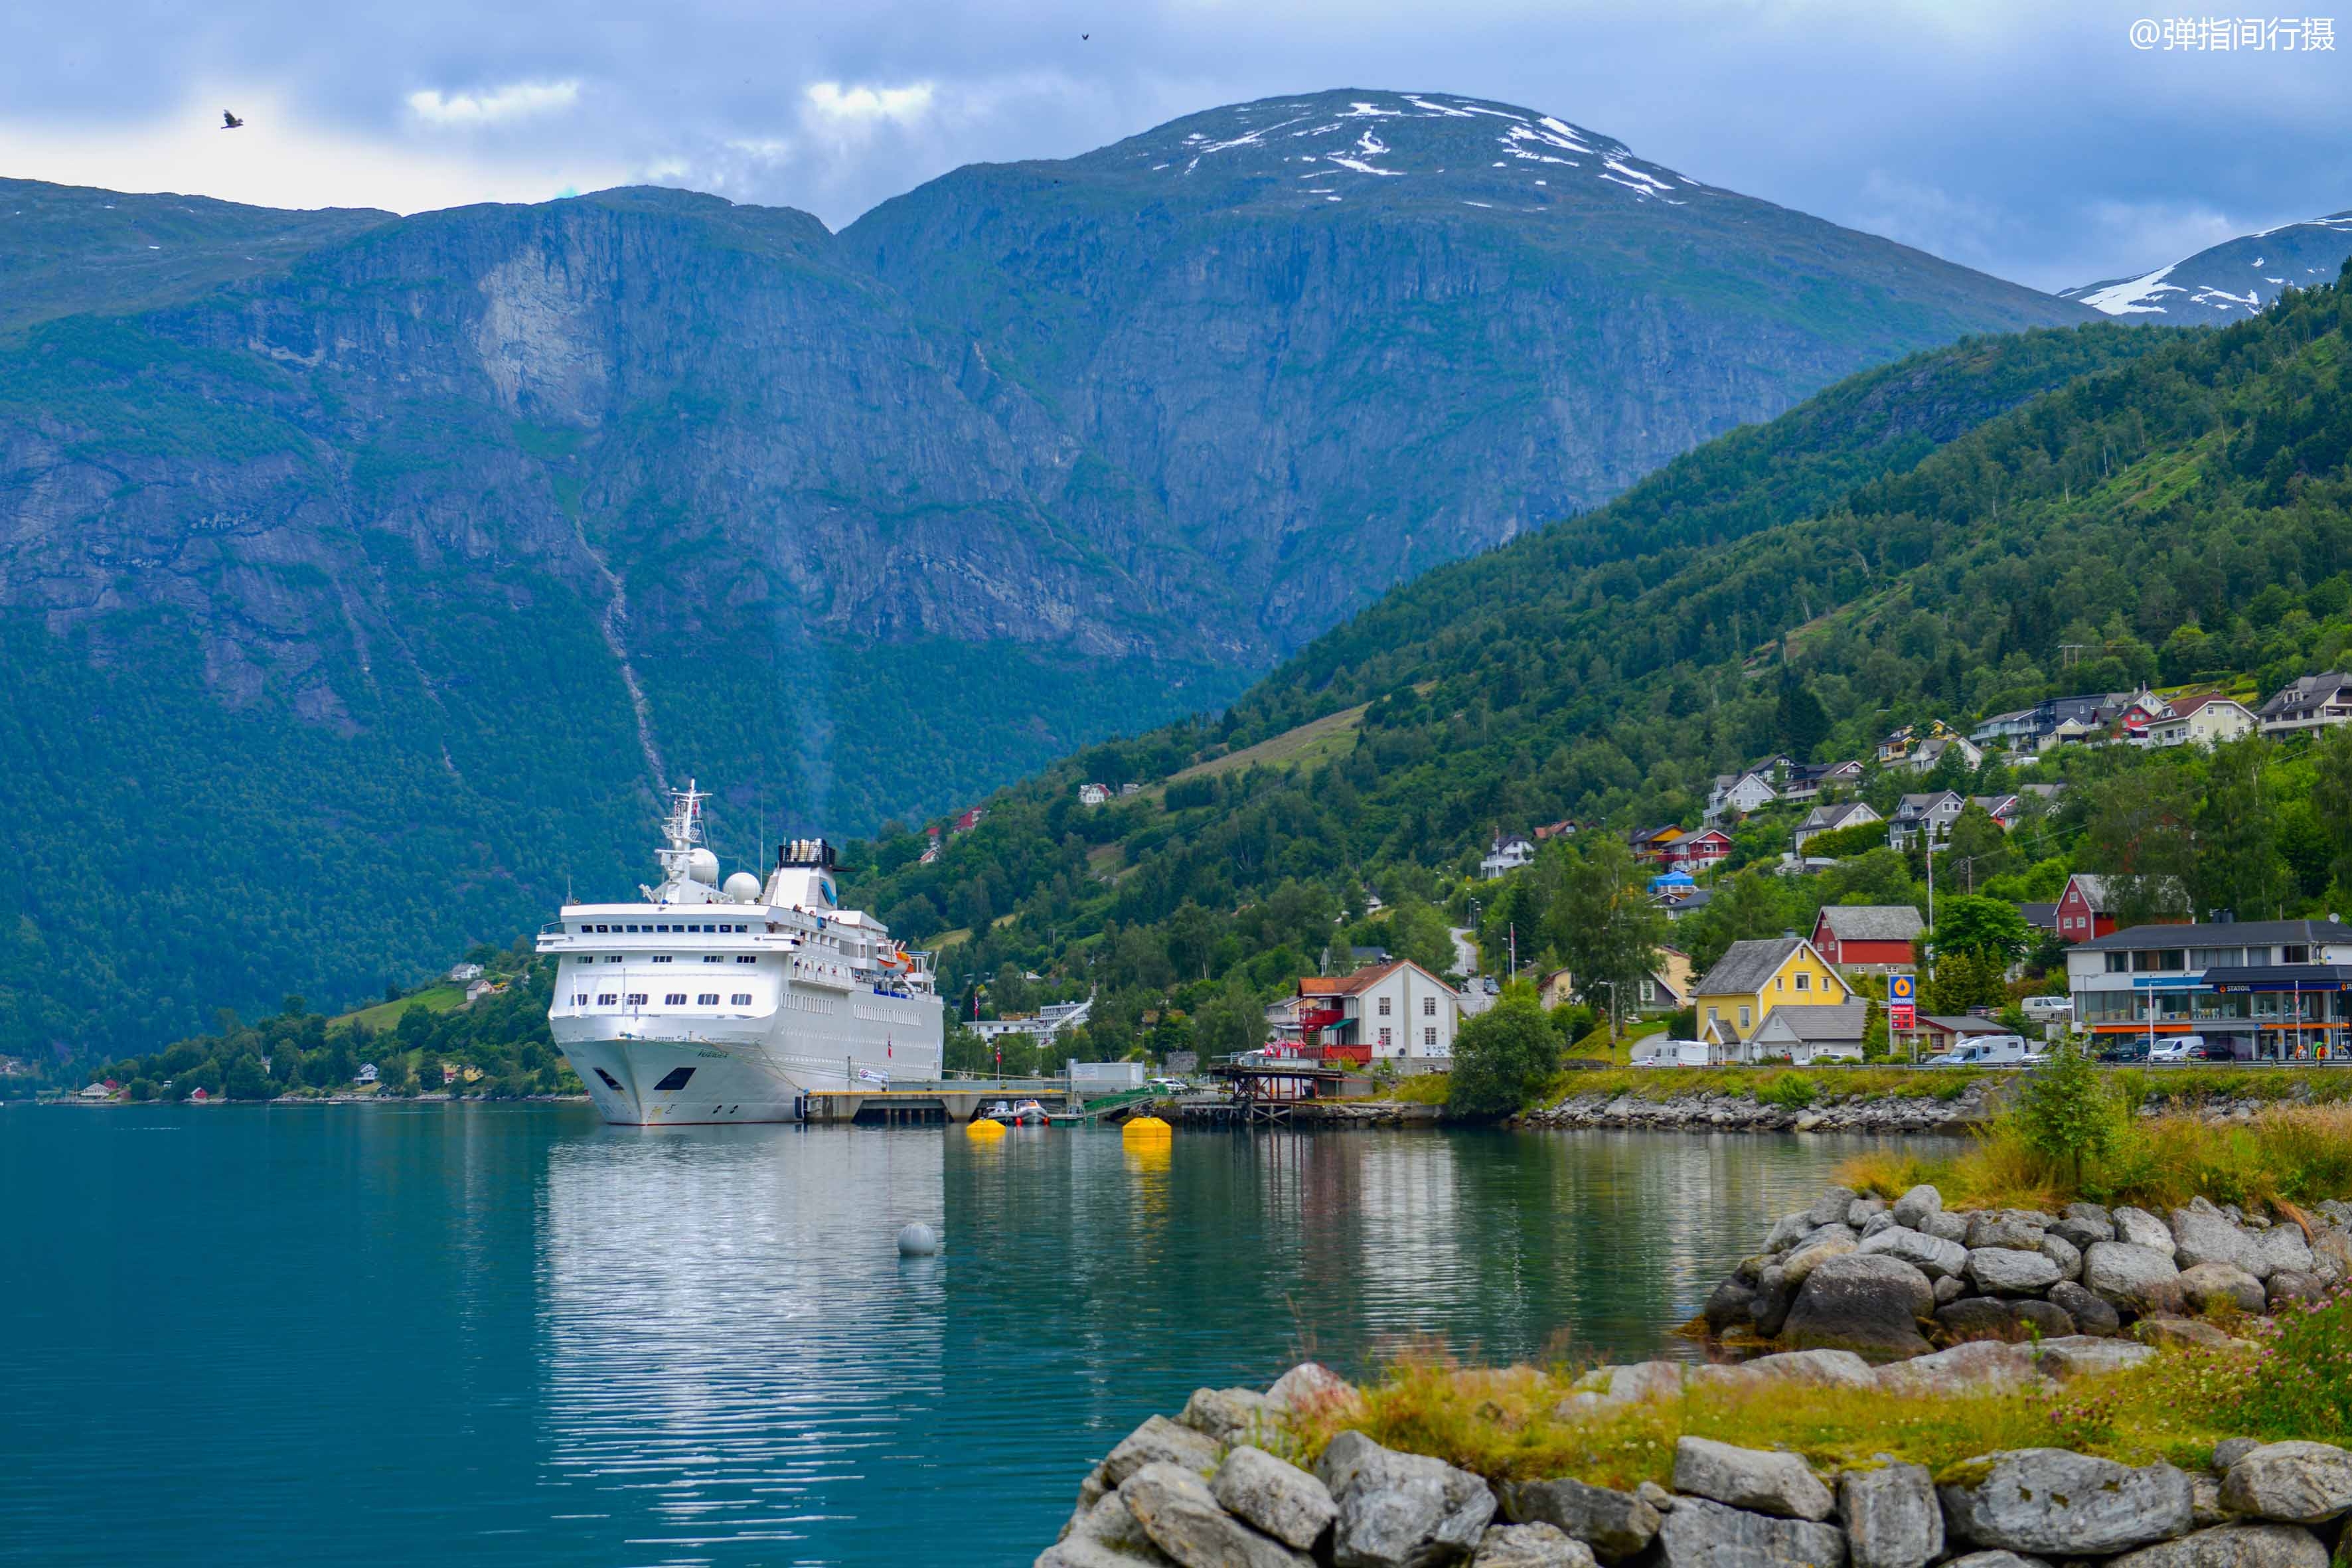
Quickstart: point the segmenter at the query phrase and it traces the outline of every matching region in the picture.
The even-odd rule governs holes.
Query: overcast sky
[[[1523,104],[1603,132],[1688,175],[1887,236],[2046,289],[2144,270],[2237,233],[2352,207],[2352,47],[2136,48],[2140,5],[2054,0],[1655,0],[1537,4],[1523,0],[1120,0],[885,1],[421,1],[343,9],[317,0],[83,1],[16,5],[0,24],[0,174],[289,205],[373,205],[409,211],[483,200],[534,200],[623,183],[662,182],[810,210],[837,228],[874,204],[965,162],[1073,155],[1181,114],[1248,98],[1339,86],[1454,91]],[[248,119],[244,131],[215,131],[224,107]]]

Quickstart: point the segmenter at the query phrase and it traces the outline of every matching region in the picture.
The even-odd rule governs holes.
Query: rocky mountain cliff
[[[560,892],[632,884],[661,782],[717,783],[721,848],[750,858],[762,824],[848,831],[955,805],[1097,736],[1221,703],[1276,657],[1400,580],[1601,499],[1715,431],[1775,413],[1852,369],[1971,331],[2090,318],[2090,311],[1661,170],[1604,137],[1529,111],[1449,97],[1348,92],[1219,110],[1071,162],[961,170],[832,235],[808,216],[659,189],[422,215],[292,214],[11,183],[0,192],[0,742],[26,758],[0,788],[16,877],[0,937],[0,1049],[95,1028],[133,1043],[194,1026],[212,1002],[346,997],[473,939],[531,924]]]

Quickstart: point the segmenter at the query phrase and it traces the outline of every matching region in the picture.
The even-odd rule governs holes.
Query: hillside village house
[[[1085,783],[1078,786],[1077,796],[1081,805],[1087,806],[1098,806],[1108,804],[1114,796],[1113,792],[1107,786],[1098,783]]]
[[[2294,681],[2265,701],[2259,711],[2259,727],[2263,734],[2285,734],[2352,721],[2352,675],[2330,672],[2305,677]]]
[[[2332,920],[2143,925],[2078,942],[2067,955],[2075,1025],[2105,1042],[2194,1034],[2228,1047],[2242,1060],[2343,1060],[2352,1043],[2352,926]]]
[[[1801,855],[1809,840],[1821,835],[1859,826],[1882,822],[1882,816],[1867,804],[1860,801],[1844,801],[1813,807],[1793,833],[1793,847]]]
[[[1693,964],[1687,954],[1674,947],[1661,946],[1659,963],[1649,976],[1640,982],[1635,994],[1624,999],[1625,1012],[1646,1016],[1675,1013],[1690,1005],[1693,983]],[[1577,1000],[1572,973],[1565,967],[1547,973],[1539,982],[1538,994],[1546,1009]],[[1599,999],[1605,1007],[1606,992]]]
[[[1923,773],[1933,769],[1948,752],[1956,749],[1962,762],[1972,770],[1982,763],[1982,749],[1937,720],[1925,727],[1903,726],[1880,741],[1875,754],[1881,764]]]
[[[1498,879],[1532,862],[1536,847],[1534,842],[1524,836],[1515,835],[1507,837],[1498,834],[1494,839],[1489,853],[1479,862],[1482,879],[1490,880]]]
[[[1889,846],[1898,850],[1906,849],[1925,832],[1932,847],[1941,847],[1947,841],[1952,826],[1969,804],[1982,808],[2005,833],[2015,828],[2021,808],[2021,799],[2016,795],[1962,796],[1954,791],[1905,795],[1899,801],[1895,816],[1889,820]]]
[[[2237,740],[2256,731],[2258,721],[2254,713],[2234,700],[2217,695],[2185,698],[2171,705],[2170,715],[2152,721],[2147,728],[2147,744],[2158,748],[2196,744],[2209,750],[2220,742]]]
[[[1864,773],[1863,763],[1849,760],[1821,764],[1798,764],[1786,770],[1780,786],[1780,797],[1785,801],[1798,805],[1818,799],[1824,790],[1834,788],[1851,789],[1859,785]]]
[[[1843,1003],[1852,999],[1851,990],[1811,942],[1791,933],[1777,939],[1737,941],[1695,986],[1694,1005],[1697,1014],[1699,1037],[1733,1060],[1753,1060],[1748,1042],[1776,1006]]]
[[[2143,739],[2147,726],[2170,714],[2171,709],[2145,687],[2135,691],[2084,694],[2045,700],[2033,707],[1995,715],[1972,731],[1972,739],[1980,743],[1996,744],[2012,755],[2034,755],[2058,745],[2103,739],[2131,739],[2136,730]]]
[[[2071,876],[2056,906],[2055,931],[2062,942],[2075,943],[2113,933],[2118,924],[2112,911],[2117,891],[2115,879],[2095,873],[2076,873]],[[2176,884],[2171,889],[2174,898],[2170,901],[2186,908],[2187,893]]]
[[[1301,1044],[1321,1046],[1327,1054],[1355,1061],[1450,1059],[1460,1026],[1461,998],[1442,979],[1408,960],[1398,960],[1343,976],[1305,976],[1297,981],[1296,1022]]]
[[[1708,823],[1719,821],[1727,815],[1747,816],[1772,803],[1779,796],[1769,766],[1717,777],[1702,818]]]
[[[1773,1060],[1785,1057],[1795,1066],[1808,1066],[1820,1059],[1862,1060],[1869,1005],[1860,998],[1834,1004],[1785,1005],[1774,1008],[1756,1031],[1751,1045],[1751,1060]]]
[[[1915,941],[1926,929],[1918,910],[1906,904],[1889,906],[1826,906],[1819,912],[1811,938],[1813,945],[1831,964],[1848,976],[1908,972],[1916,966]]]

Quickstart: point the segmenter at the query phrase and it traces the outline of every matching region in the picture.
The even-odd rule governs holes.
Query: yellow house
[[[1832,964],[1807,940],[1791,934],[1776,939],[1735,942],[1716,965],[1696,984],[1694,1002],[1699,1038],[1720,1050],[1725,1060],[1749,1060],[1748,1043],[1776,1006],[1834,1005],[1846,1002],[1854,994]]]

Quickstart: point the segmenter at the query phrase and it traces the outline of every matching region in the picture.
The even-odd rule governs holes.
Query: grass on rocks
[[[1549,1106],[1569,1098],[1628,1095],[1640,1100],[1661,1102],[1702,1094],[1751,1096],[1760,1102],[1795,1110],[1852,1099],[1957,1100],[1987,1074],[1983,1069],[1961,1068],[1928,1072],[1908,1068],[1860,1066],[1804,1068],[1758,1067],[1626,1068],[1567,1071],[1554,1077],[1540,1101]]]
[[[1344,1428],[1359,1429],[1391,1448],[1433,1455],[1498,1482],[1570,1477],[1625,1490],[1645,1480],[1670,1483],[1675,1440],[1685,1435],[1801,1453],[1822,1473],[1873,1465],[1879,1454],[1926,1465],[1948,1479],[1969,1460],[2001,1449],[2059,1446],[2137,1465],[2160,1461],[2202,1469],[2218,1442],[2236,1436],[2342,1441],[2352,1436],[2352,1302],[2341,1300],[2291,1320],[2251,1348],[2168,1350],[2138,1368],[2025,1391],[1931,1396],[1769,1382],[1739,1385],[1689,1384],[1679,1397],[1596,1409],[1561,1408],[1579,1367],[1468,1369],[1426,1351],[1396,1361],[1352,1414],[1325,1411],[1301,1434],[1309,1457]]]
[[[1942,1160],[1878,1151],[1857,1157],[1840,1167],[1840,1180],[1859,1192],[1891,1197],[1922,1183],[1935,1184],[1951,1207],[2017,1207],[2052,1211],[2074,1199],[2168,1210],[2200,1194],[2214,1202],[2276,1212],[2352,1192],[2352,1106],[2295,1105],[2270,1108],[2245,1121],[2214,1123],[2187,1114],[2117,1120],[2110,1148],[2086,1160],[2079,1184],[2070,1163],[2033,1149],[2015,1114],[2000,1116],[1962,1152]]]

